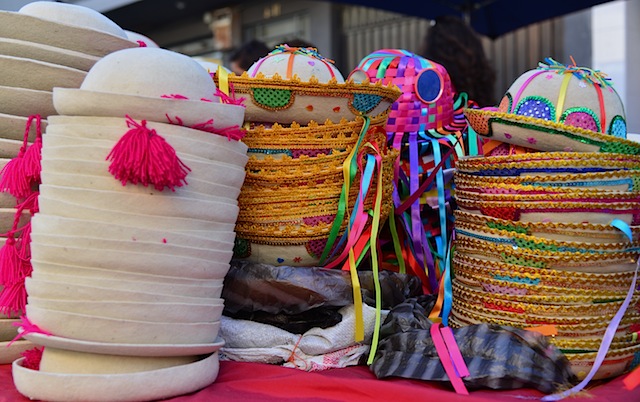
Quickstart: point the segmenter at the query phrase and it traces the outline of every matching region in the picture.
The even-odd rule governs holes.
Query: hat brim
[[[118,400],[124,402],[146,400],[158,400],[193,392],[205,387],[214,382],[218,375],[219,369],[218,352],[214,353],[205,358],[193,363],[166,368],[135,373],[113,374],[64,374],[44,372],[23,367],[24,357],[13,362],[12,371],[15,386],[20,393],[31,399],[74,402],[92,400],[97,401]]]
[[[589,152],[619,153],[636,155],[640,154],[640,143],[625,139],[551,121],[532,117],[479,109],[465,109],[464,113],[474,131],[480,135],[502,142],[542,151]]]
[[[0,342],[0,364],[10,364],[17,359],[21,358],[23,352],[30,349],[34,348],[36,346],[28,340],[19,340],[10,344],[10,341],[4,342]]]
[[[123,37],[102,31],[64,24],[16,12],[0,11],[0,37],[23,40],[76,51],[96,56],[101,57],[118,50],[139,47],[139,45]]]
[[[3,72],[0,75],[0,85],[47,91],[52,91],[54,87],[68,87],[75,88],[80,87],[87,73],[81,70],[60,65],[31,59],[2,55],[0,55],[0,70]]]
[[[54,335],[48,335],[31,332],[22,336],[37,345],[41,345],[47,347],[57,348],[80,352],[115,355],[132,356],[159,357],[200,355],[212,353],[220,349],[225,343],[223,339],[219,337],[214,343],[196,344],[144,344],[95,342],[61,337]]]
[[[146,344],[151,343],[168,344],[179,343],[192,344],[213,343],[217,338],[220,326],[220,321],[208,322],[162,322],[130,320],[64,312],[55,310],[35,307],[27,303],[26,314],[30,321],[45,331],[64,337],[87,340],[96,342],[135,343]]]
[[[9,115],[13,115],[21,117],[28,117],[34,115],[39,115],[44,118],[57,113],[53,105],[53,95],[51,91],[46,91],[0,85],[0,103],[2,106],[2,112]],[[22,131],[24,134],[24,125]]]
[[[100,57],[76,51],[34,42],[3,37],[0,37],[0,54],[10,56],[30,59],[60,65],[84,71],[88,71],[100,58]]]
[[[192,100],[168,98],[154,98],[142,96],[93,91],[76,88],[64,88],[56,87],[53,91],[53,101],[57,114],[73,116],[124,117],[129,116],[137,120],[146,120],[152,122],[179,124],[188,127],[195,127],[205,124],[211,120],[211,126],[218,131],[231,127],[241,127],[244,121],[245,113],[245,108],[237,105]]]
[[[28,121],[28,117],[16,115],[8,113],[0,113],[0,131],[2,138],[23,141],[25,132]],[[29,132],[28,141],[31,142],[35,141],[37,131],[36,124],[31,124]],[[48,123],[46,119],[41,119],[40,122],[42,132],[44,132]],[[2,100],[2,87],[0,87],[0,104],[6,105]]]

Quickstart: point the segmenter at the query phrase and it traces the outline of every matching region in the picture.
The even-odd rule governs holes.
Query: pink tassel
[[[39,348],[38,347],[26,350],[21,354],[24,358],[22,365],[24,367],[31,370],[39,370],[40,363],[42,358],[44,347]]]
[[[16,240],[13,232],[9,232],[5,243],[0,250],[0,284],[7,286],[16,282],[19,276],[21,261],[18,249],[16,245]]]
[[[23,143],[18,155],[6,164],[0,173],[0,191],[9,193],[18,199],[26,197],[32,192],[32,186],[40,182],[40,159],[42,143],[41,120],[40,115],[33,115],[28,118],[23,139]],[[36,122],[36,139],[34,143],[35,149],[31,150],[28,141],[31,126],[34,121]]]
[[[0,312],[8,316],[25,311],[27,299],[27,294],[24,281],[24,278],[22,278],[16,282],[4,287],[0,295]],[[30,275],[31,271],[27,274]]]
[[[154,188],[160,191],[167,187],[173,191],[175,187],[179,187],[186,183],[185,179],[190,169],[179,159],[174,148],[169,144],[154,130],[146,127],[146,121],[142,120],[140,125],[129,116],[127,116],[127,126],[132,128],[120,138],[107,157],[111,161],[109,172],[124,185],[129,182],[146,186],[152,184]]]

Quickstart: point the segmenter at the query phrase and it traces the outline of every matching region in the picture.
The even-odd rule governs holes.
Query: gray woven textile
[[[503,326],[482,324],[453,329],[454,336],[471,375],[463,379],[467,388],[515,389],[525,387],[534,388],[545,393],[553,392],[560,388],[566,388],[576,380],[570,369],[569,362],[559,350],[549,343],[546,337],[534,332]],[[379,344],[375,359],[370,368],[378,378],[395,376],[405,378],[448,382],[448,378],[438,356],[431,337],[429,329],[432,323],[427,317],[433,305],[433,297],[425,296],[410,299],[391,310],[381,329]]]

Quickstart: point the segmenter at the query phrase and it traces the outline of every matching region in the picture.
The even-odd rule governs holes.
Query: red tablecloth
[[[249,402],[291,401],[317,402],[340,401],[356,402],[375,401],[427,401],[468,402],[482,401],[487,402],[537,400],[544,395],[534,390],[526,389],[497,391],[485,390],[472,391],[470,396],[458,395],[444,385],[435,383],[402,379],[393,379],[379,380],[364,366],[344,368],[311,373],[282,367],[255,363],[221,362],[220,373],[215,383],[204,389],[192,394],[176,397],[168,400],[184,402],[238,401]],[[640,401],[640,386],[631,391],[625,389],[622,376],[609,381],[591,385],[588,390],[577,396],[565,399],[568,402],[596,402],[600,401],[617,402],[631,402]],[[25,402],[30,400],[18,393],[13,384],[10,365],[0,365],[0,402]]]

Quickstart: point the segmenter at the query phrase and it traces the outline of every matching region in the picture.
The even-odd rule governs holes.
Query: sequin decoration
[[[627,138],[627,128],[625,119],[619,115],[615,115],[611,121],[609,126],[608,133],[616,137],[623,138]]]
[[[512,104],[512,98],[511,94],[507,93],[502,99],[498,107],[498,111],[502,112],[507,113],[511,110]]]
[[[361,93],[355,93],[354,96],[352,105],[354,109],[360,112],[365,113],[369,112],[375,108],[381,101],[382,97],[378,95]]]
[[[266,88],[253,88],[252,92],[254,101],[258,104],[265,107],[273,109],[281,109],[290,106],[292,102],[292,92],[289,90]]]
[[[593,111],[589,109],[581,107],[564,110],[563,115],[562,114],[560,121],[567,125],[581,128],[595,132],[600,132],[600,124],[599,120]]]
[[[555,108],[549,100],[538,96],[529,96],[520,101],[515,110],[516,115],[528,116],[534,118],[547,120],[551,121],[555,120]]]

